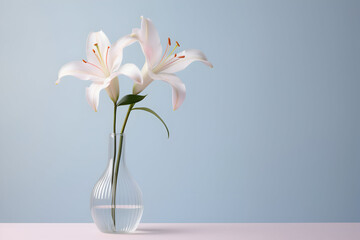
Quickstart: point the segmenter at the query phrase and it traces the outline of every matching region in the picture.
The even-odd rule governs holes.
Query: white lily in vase
[[[66,64],[59,70],[57,84],[58,84],[63,77],[68,76],[73,76],[83,80],[91,80],[92,84],[86,88],[86,97],[89,104],[96,112],[99,104],[99,95],[101,90],[106,89],[107,93],[115,105],[119,97],[119,82],[117,76],[124,75],[132,79],[138,84],[142,84],[142,74],[136,65],[132,64],[125,64],[121,66],[123,55],[123,49],[135,41],[132,37],[126,36],[118,40],[115,44],[111,45],[106,35],[102,31],[90,33],[87,40],[86,50],[87,60],[78,61],[74,61]]]
[[[138,94],[144,90],[153,80],[161,80],[170,84],[172,88],[172,102],[174,110],[178,109],[182,104],[185,99],[186,93],[186,89],[184,83],[173,73],[175,73],[184,69],[194,61],[200,61],[212,68],[213,66],[207,59],[205,55],[199,50],[192,49],[183,51],[178,53],[174,53],[177,48],[181,45],[177,42],[173,49],[170,52],[171,42],[169,37],[165,52],[162,55],[162,48],[159,35],[151,20],[147,18],[142,17],[141,28],[139,29],[133,29],[133,32],[131,36],[138,40],[145,56],[145,63],[142,69],[143,83],[134,83],[133,93]]]
[[[154,80],[161,80],[169,83],[172,88],[172,101],[174,110],[178,109],[182,104],[185,98],[186,92],[185,86],[182,82],[174,73],[184,69],[194,61],[199,61],[211,67],[212,65],[200,50],[186,50],[178,53],[174,51],[181,46],[178,41],[170,51],[171,41],[169,37],[165,52],[163,53],[158,33],[150,19],[142,18],[141,28],[133,30],[131,34],[119,39],[115,44],[111,45],[107,37],[102,31],[90,33],[87,40],[86,52],[87,60],[75,61],[64,65],[59,71],[57,85],[64,76],[73,76],[83,80],[89,80],[93,83],[86,90],[86,97],[90,106],[97,112],[99,101],[99,95],[102,89],[106,90],[114,105],[113,118],[113,130],[110,136],[110,153],[108,167],[93,189],[91,197],[91,209],[92,217],[97,227],[102,231],[108,233],[125,233],[134,231],[138,226],[143,212],[142,195],[140,189],[129,173],[125,165],[124,148],[124,133],[131,112],[135,110],[149,112],[160,120],[166,129],[168,139],[170,135],[169,130],[164,121],[159,115],[149,108],[145,107],[135,107],[135,105],[144,99],[147,95],[138,95]],[[139,42],[145,57],[145,63],[141,71],[135,64],[127,64],[121,65],[123,57],[123,49],[136,41]],[[128,94],[119,99],[119,75],[124,75],[134,80],[133,94]],[[129,106],[124,117],[121,130],[117,133],[117,109],[124,106]]]

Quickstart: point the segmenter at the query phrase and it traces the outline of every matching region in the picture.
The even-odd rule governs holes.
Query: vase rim
[[[125,136],[125,134],[123,133],[117,133],[119,132],[115,133],[116,136]],[[110,133],[110,136],[113,136],[114,134],[114,133]]]

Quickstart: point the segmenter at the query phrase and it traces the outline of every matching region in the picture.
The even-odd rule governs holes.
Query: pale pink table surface
[[[141,223],[136,233],[126,234],[106,234],[99,232],[94,223],[0,223],[0,240],[20,240],[24,239],[35,240],[105,240],[109,239],[130,240],[215,240],[360,240],[360,223]]]

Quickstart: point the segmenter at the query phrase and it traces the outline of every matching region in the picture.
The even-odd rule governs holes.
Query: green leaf
[[[128,95],[127,95],[122,98],[118,101],[117,106],[126,105],[134,104],[141,101],[142,100],[146,97],[146,95],[142,96],[143,95],[130,94]]]
[[[166,129],[168,136],[169,139],[169,130],[167,126],[160,116],[152,110],[148,108],[144,107],[138,107],[136,108],[131,109],[134,110],[141,110],[146,111],[154,115],[155,116],[162,122]]]

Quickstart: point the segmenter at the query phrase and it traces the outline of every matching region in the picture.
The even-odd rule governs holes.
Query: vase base
[[[103,221],[95,221],[95,223],[100,230],[105,233],[122,234],[130,233],[135,231],[139,224],[143,211],[143,205],[116,205],[115,212],[116,227],[114,230],[114,224],[112,218],[99,218]],[[92,208],[92,213],[95,216],[111,216],[112,205],[101,205]],[[99,219],[98,217],[93,219]],[[108,219],[105,222],[104,219]]]

